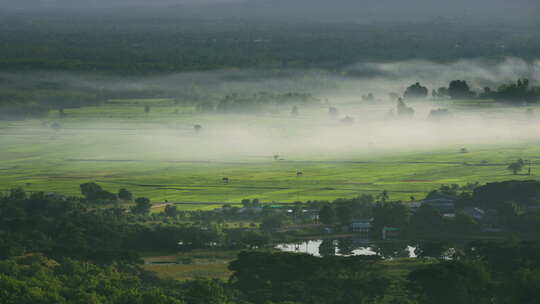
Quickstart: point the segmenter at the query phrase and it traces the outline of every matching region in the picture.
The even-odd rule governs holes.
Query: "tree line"
[[[454,80],[450,82],[448,87],[441,87],[436,90],[432,90],[431,97],[436,98],[450,98],[456,100],[479,99],[492,99],[498,101],[512,103],[534,103],[540,101],[540,87],[535,87],[531,85],[528,79],[518,79],[517,81],[500,85],[498,88],[494,89],[487,87],[483,88],[483,91],[479,93],[472,90],[466,80]],[[407,99],[422,99],[429,96],[429,89],[418,82],[406,88],[403,97]]]
[[[470,235],[469,220],[450,224],[431,208],[419,209],[413,215],[403,203],[391,201],[387,192],[376,197],[364,196],[352,199],[338,199],[331,205],[324,202],[295,203],[285,215],[266,207],[258,200],[244,200],[241,207],[224,206],[222,212],[198,211],[185,214],[170,206],[161,214],[138,213],[134,209],[117,206],[112,199],[130,201],[136,197],[124,188],[113,194],[91,183],[81,184],[82,197],[66,197],[58,194],[36,193],[29,194],[20,189],[14,189],[0,197],[0,303],[240,303],[251,304],[282,303],[532,303],[538,297],[540,247],[538,241],[472,241],[461,244],[444,241],[444,227],[454,227],[463,236]],[[416,252],[419,257],[397,278],[389,258],[400,258],[403,242],[377,242],[378,255],[343,257],[332,254],[329,246],[328,254],[318,257],[303,254],[275,253],[259,249],[272,244],[269,238],[281,233],[276,230],[283,220],[302,221],[307,207],[320,208],[319,219],[327,224],[347,224],[359,217],[372,216],[376,227],[392,225],[412,232],[419,241]],[[526,210],[537,205],[539,181],[508,181],[483,185],[444,186],[429,193],[426,199],[453,196],[458,206],[473,206],[499,209],[500,221],[515,231],[530,232],[531,240],[538,230],[538,214]],[[246,249],[229,267],[233,274],[229,281],[195,280],[184,283],[159,279],[138,267],[140,253],[149,251],[172,252],[188,251],[198,248],[231,249]],[[227,228],[219,222],[244,217],[259,218],[262,226],[245,229]],[[351,246],[340,241],[342,248]]]

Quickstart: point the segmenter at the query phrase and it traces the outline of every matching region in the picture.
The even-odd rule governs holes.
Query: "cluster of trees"
[[[367,220],[372,219],[372,237],[376,239],[381,237],[381,228],[386,227],[394,227],[402,230],[403,238],[411,238],[463,236],[480,232],[483,226],[477,219],[465,213],[464,208],[479,208],[493,215],[486,216],[487,225],[520,233],[528,237],[533,236],[535,231],[540,228],[540,211],[536,209],[540,200],[540,182],[532,181],[509,181],[497,183],[491,183],[481,186],[472,184],[461,187],[457,185],[448,186],[444,185],[428,194],[424,200],[426,201],[442,199],[452,204],[451,210],[446,211],[452,213],[453,217],[445,217],[444,212],[441,208],[429,203],[425,203],[413,210],[407,204],[400,201],[388,201],[388,194],[382,193],[377,199],[366,195],[351,199],[339,199],[331,203],[319,203],[319,221],[325,225],[339,227],[347,227],[356,220]]]
[[[129,212],[119,207],[97,208],[84,199],[40,193],[27,194],[20,189],[14,189],[7,195],[0,198],[0,213],[2,217],[0,224],[0,257],[5,258],[21,255],[30,252],[42,252],[52,257],[69,257],[101,262],[115,260],[137,261],[137,252],[162,250],[167,251],[189,250],[227,244],[227,235],[219,227],[188,224],[180,221],[176,222],[155,221],[151,215],[133,212],[139,207],[139,203]]]
[[[308,93],[301,93],[295,92],[280,94],[278,94],[263,92],[247,96],[236,94],[228,95],[221,99],[215,108],[215,111],[219,113],[258,113],[266,111],[279,112],[279,105],[285,105],[295,103],[299,103],[303,104],[308,103],[318,102],[319,100]],[[213,109],[208,105],[203,105],[198,107],[200,111],[212,111]],[[296,108],[296,115],[298,115],[298,110],[297,106],[293,106]]]
[[[395,272],[378,256],[364,256],[342,257],[336,256],[316,257],[305,254],[258,252],[241,252],[229,266],[233,274],[229,282],[199,279],[183,282],[160,279],[133,264],[123,263],[100,264],[69,258],[50,258],[38,252],[0,260],[0,302],[25,304],[88,303],[105,303],[109,304],[134,303],[222,304],[233,303],[253,304],[274,303],[317,303],[340,304],[361,302],[372,304],[407,303],[415,304],[442,303],[535,303],[539,296],[537,288],[540,284],[540,244],[536,242],[473,242],[467,244],[447,257],[432,257],[428,262],[418,261],[409,263],[405,271]]]
[[[406,204],[399,202],[388,201],[388,194],[381,194],[377,201],[373,196],[365,195],[351,199],[340,199],[336,200],[332,203],[323,204],[319,212],[319,221],[324,224],[330,226],[336,226],[347,227],[355,220],[365,220],[373,218],[374,231],[379,231],[383,227],[390,227],[405,228],[409,223],[410,211]]]
[[[338,199],[331,203],[324,203],[320,209],[319,214],[319,221],[326,225],[333,225],[338,223],[344,226],[350,224],[353,219],[367,219],[373,216],[372,208],[375,200],[373,196],[369,195],[363,195],[352,199]]]
[[[407,88],[403,95],[404,98],[409,99],[413,99],[424,98],[428,96],[428,88],[423,86],[418,82]]]
[[[426,303],[534,303],[539,295],[537,287],[540,283],[540,244],[527,242],[520,243],[472,242],[444,257],[437,253],[437,244],[423,246],[427,253],[423,257],[434,256],[430,263],[418,263],[402,278],[396,278],[379,256],[354,256],[348,257],[330,256],[319,258],[305,254],[248,252],[241,253],[229,266],[232,271],[231,286],[239,290],[243,299],[256,303],[322,303]]]
[[[524,160],[520,158],[516,161],[509,164],[507,168],[508,170],[512,171],[513,174],[516,175],[522,170],[525,164]],[[530,176],[530,171],[529,174]]]
[[[104,94],[94,90],[87,89],[60,87],[48,88],[38,84],[28,87],[24,87],[9,83],[3,84],[0,80],[0,119],[5,120],[16,120],[30,118],[38,118],[47,114],[49,110],[73,107],[79,107],[84,105],[95,104],[104,99]],[[65,112],[62,116],[63,110],[59,116],[61,118],[65,117]]]
[[[102,266],[91,263],[69,259],[52,259],[37,253],[33,253],[0,261],[0,303],[38,304],[71,303],[108,303],[112,304],[129,303],[139,304],[148,303],[170,303],[180,304],[185,303],[182,299],[181,287],[175,290],[169,288],[177,284],[173,282],[162,281],[151,275],[142,273],[140,269],[131,265],[111,266]]]
[[[533,180],[526,181],[508,181],[488,183],[480,187],[476,187],[473,191],[472,201],[484,208],[495,207],[498,203],[507,202],[513,202],[522,206],[533,206],[539,202],[540,196],[540,182]]]
[[[127,202],[133,202],[133,194],[128,190],[124,188],[120,189],[117,194],[104,190],[101,186],[94,182],[89,182],[80,185],[81,194],[83,195],[86,202],[92,204],[109,204],[114,203],[120,200]],[[145,197],[139,197],[134,199],[135,205],[131,208],[131,212],[138,214],[148,214],[151,208],[151,203],[149,199]]]
[[[296,235],[296,230],[288,230],[287,225],[311,224],[317,221],[328,227],[333,227],[336,232],[350,231],[352,222],[371,221],[371,239],[382,238],[381,231],[383,227],[392,227],[401,229],[401,238],[431,238],[436,237],[447,238],[468,236],[472,234],[479,235],[491,229],[512,231],[528,238],[533,236],[535,229],[540,228],[540,218],[537,210],[540,190],[538,183],[531,181],[511,181],[481,186],[476,184],[442,186],[438,189],[431,191],[422,201],[435,201],[435,203],[424,203],[420,206],[411,207],[407,202],[391,201],[386,190],[377,196],[365,195],[348,199],[338,199],[332,202],[318,201],[299,202],[287,207],[274,208],[269,204],[262,204],[258,199],[242,201],[243,208],[226,205],[219,211],[207,211],[189,212],[188,218],[205,225],[222,224],[225,228],[228,221],[237,221],[252,222],[247,228],[254,231],[259,230],[277,239]],[[470,212],[475,208],[481,209],[485,216],[480,219]],[[438,199],[450,204],[450,206],[437,206]],[[411,196],[412,201],[417,200]]]
[[[53,259],[37,252],[22,256],[14,257],[0,261],[0,303],[14,304],[123,304],[127,303],[134,304],[226,304],[234,301],[236,291],[229,287],[223,282],[216,280],[197,279],[185,282],[160,279],[153,274],[143,270],[136,265],[124,263],[99,264],[68,258]]]
[[[497,227],[505,227],[510,230],[524,234],[529,237],[534,237],[540,226],[540,209],[538,203],[540,200],[540,182],[532,181],[509,181],[494,183],[489,183],[474,190],[471,200],[462,200],[463,204],[471,206],[479,206],[487,210],[491,210],[495,211],[497,215],[494,220]]]
[[[476,94],[472,92],[469,86],[465,80],[455,80],[451,81],[447,90],[447,96],[448,96],[453,99],[461,99],[474,98]],[[444,88],[442,91],[445,92]]]
[[[504,84],[494,90],[486,86],[481,94],[473,91],[465,80],[454,80],[450,82],[448,87],[441,87],[436,90],[432,90],[431,94],[433,98],[449,98],[458,100],[479,98],[482,99],[492,99],[503,102],[518,103],[532,103],[540,101],[540,87],[532,87],[530,84],[528,79],[519,79],[514,83]],[[428,88],[419,83],[415,83],[407,88],[403,95],[404,98],[409,99],[422,99],[428,97]]]
[[[349,303],[361,301],[368,304],[386,293],[390,286],[390,280],[382,270],[382,265],[375,264],[376,258],[364,257],[334,258],[336,257],[320,258],[303,254],[281,253],[243,252],[239,254],[238,259],[230,264],[230,269],[234,272],[231,281],[233,287],[241,291],[245,298],[252,303],[264,303],[268,301],[275,303]]]
[[[214,247],[239,249],[264,247],[282,237],[278,231],[290,219],[280,210],[264,206],[257,199],[241,201],[245,208],[234,207],[225,205],[221,212],[211,211],[180,211],[172,204],[166,205],[162,213],[150,213],[151,203],[147,198],[139,197],[132,201],[133,195],[126,189],[120,189],[118,194],[110,193],[94,183],[86,183],[81,185],[82,198],[37,192],[30,194],[19,188],[10,190],[8,194],[0,197],[0,259],[32,252],[42,252],[51,257],[68,257],[102,262],[116,260],[137,261],[139,251],[157,251],[172,252]],[[250,224],[237,228],[228,226],[229,221],[237,221]],[[294,214],[302,215],[301,209],[296,208]]]
[[[64,109],[80,107],[99,104],[111,99],[128,98],[144,98],[167,97],[179,95],[179,92],[173,92],[162,89],[149,88],[135,89],[120,89],[118,88],[110,89],[90,87],[82,87],[69,81],[58,80],[54,82],[26,80],[22,81],[13,76],[7,76],[5,81],[0,77],[0,119],[5,120],[17,120],[42,117],[52,110],[58,111],[58,118],[62,119],[68,116]],[[108,81],[108,78],[104,76],[102,81]]]
[[[526,102],[531,103],[540,101],[540,87],[531,87],[528,79],[519,79],[514,83],[504,84],[497,89],[496,91],[492,91],[489,87],[484,88],[484,92],[479,96],[482,98],[491,98],[505,102],[510,102],[521,103]]]
[[[416,245],[416,254],[422,258],[435,258],[429,263],[419,263],[401,280],[390,273],[382,258],[404,256],[404,242],[381,242],[374,245],[379,256],[335,257],[335,244],[331,242],[321,244],[322,258],[299,254],[254,252],[243,252],[230,266],[233,275],[229,283],[199,280],[183,283],[160,280],[138,268],[138,253],[150,251],[175,252],[203,248],[236,248],[253,249],[268,246],[287,215],[272,210],[257,200],[242,200],[243,208],[224,206],[222,212],[201,211],[183,214],[170,204],[161,215],[130,212],[114,205],[107,207],[101,203],[103,189],[91,184],[82,184],[81,190],[87,198],[66,197],[54,194],[34,193],[30,195],[20,189],[14,189],[0,198],[0,303],[182,303],[348,303],[360,301],[366,303],[488,303],[504,301],[508,303],[531,303],[537,297],[540,274],[540,245],[534,242],[514,243],[474,242],[463,246],[441,241],[422,241]],[[347,225],[358,218],[372,218],[375,229],[383,227],[401,227],[408,235],[417,239],[427,239],[453,234],[467,237],[479,227],[473,219],[459,214],[452,220],[443,218],[438,210],[426,205],[412,213],[404,203],[390,201],[388,193],[383,192],[377,198],[367,195],[352,199],[338,199],[331,204],[320,202],[295,203],[286,214],[300,217],[307,208],[319,208],[319,220],[328,225]],[[498,209],[508,227],[516,231],[528,231],[532,237],[540,228],[538,214],[523,211],[536,205],[539,199],[540,181],[509,181],[484,185],[444,186],[429,193],[426,199],[454,197],[458,208],[473,206]],[[260,228],[224,228],[218,221],[242,217],[260,219]],[[116,197],[129,202],[134,196],[126,189],[120,189]],[[353,249],[352,243],[340,239],[338,243],[340,251],[345,253]]]
[[[441,262],[420,268],[411,272],[408,276],[410,282],[408,285],[412,292],[420,293],[414,297],[420,303],[534,303],[538,295],[540,261],[538,257],[540,247],[538,242],[525,242],[505,241],[499,242],[473,241],[460,248],[453,248],[454,253]]]

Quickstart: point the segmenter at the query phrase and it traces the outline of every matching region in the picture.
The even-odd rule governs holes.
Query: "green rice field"
[[[444,184],[482,183],[514,179],[535,179],[540,173],[540,142],[508,142],[493,144],[467,144],[468,153],[459,153],[460,146],[451,144],[434,148],[393,150],[388,149],[373,153],[355,152],[350,150],[334,155],[327,153],[290,153],[285,158],[274,159],[274,151],[252,151],[235,150],[222,157],[217,153],[204,154],[217,148],[199,142],[192,125],[199,122],[205,131],[224,122],[250,124],[250,119],[256,119],[257,123],[269,126],[292,118],[230,116],[225,118],[214,115],[194,115],[193,107],[175,104],[169,99],[111,101],[104,105],[65,110],[67,117],[60,119],[56,111],[41,119],[0,123],[0,190],[5,191],[16,186],[29,191],[56,192],[69,195],[79,195],[79,185],[93,180],[112,192],[125,187],[137,196],[149,197],[154,202],[184,202],[184,209],[210,209],[225,203],[238,203],[245,198],[257,198],[264,202],[290,203],[299,200],[332,200],[342,197],[352,197],[364,194],[377,195],[384,190],[388,191],[391,199],[409,200],[423,197],[427,192]],[[531,162],[531,176],[526,175],[528,167],[520,174],[514,175],[505,168],[519,157]],[[51,127],[52,122],[57,122],[62,126],[57,132]],[[149,113],[143,112],[143,104],[152,106]],[[159,136],[164,138],[155,145]],[[297,176],[297,171],[301,171],[303,176]],[[228,184],[223,181],[224,177],[229,179]]]

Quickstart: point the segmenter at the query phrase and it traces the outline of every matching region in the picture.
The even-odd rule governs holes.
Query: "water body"
[[[415,249],[417,248],[403,242],[366,242],[365,240],[351,239],[339,239],[337,240],[311,240],[293,243],[286,243],[278,244],[275,248],[285,252],[306,253],[315,256],[326,256],[330,255],[345,256],[353,256],[362,255],[366,256],[373,255],[378,255],[386,259],[390,258],[405,257],[416,258]]]

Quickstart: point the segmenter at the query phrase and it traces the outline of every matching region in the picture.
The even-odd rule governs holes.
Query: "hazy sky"
[[[226,0],[83,0],[0,0],[2,9],[27,9],[51,11],[57,11],[62,8],[67,9],[82,9],[95,8],[100,9],[117,7],[129,14],[129,8],[165,8],[177,7],[177,9],[166,13],[177,13],[179,17],[220,18],[278,19],[315,20],[332,22],[341,21],[366,22],[389,21],[418,21],[435,20],[442,17],[453,20],[464,20],[480,22],[502,22],[521,23],[530,25],[536,23],[540,25],[540,0],[534,0],[385,0]]]

